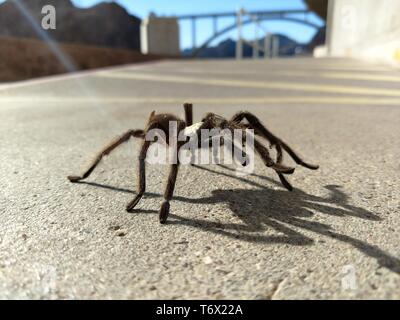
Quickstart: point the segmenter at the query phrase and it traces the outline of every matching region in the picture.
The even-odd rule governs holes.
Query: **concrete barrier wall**
[[[378,61],[382,61],[400,65],[400,0],[329,0],[327,28],[327,48],[328,55],[338,57],[352,57]]]
[[[142,21],[141,28],[141,50],[143,54],[153,54],[167,56],[180,56],[179,31],[179,26],[177,20],[174,18],[165,18],[151,15]]]

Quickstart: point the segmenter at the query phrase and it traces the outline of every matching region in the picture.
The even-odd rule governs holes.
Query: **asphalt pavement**
[[[14,84],[0,84],[0,299],[261,299],[400,299],[400,207],[399,200],[400,72],[387,67],[353,60],[301,58],[251,61],[167,61],[109,69],[63,77],[56,77]],[[290,179],[296,190],[286,191],[273,171],[257,161],[253,175],[238,176],[231,165],[181,166],[168,224],[160,225],[158,218],[168,167],[160,165],[148,165],[146,194],[133,213],[126,212],[125,206],[135,195],[140,141],[132,139],[107,157],[85,183],[71,184],[66,177],[79,172],[98,150],[113,138],[129,129],[143,128],[151,111],[176,113],[183,116],[183,102],[194,102],[196,122],[209,111],[228,117],[240,110],[248,110],[257,115],[269,129],[288,143],[306,160],[320,165],[318,172],[299,167]],[[285,164],[294,165],[287,156]]]

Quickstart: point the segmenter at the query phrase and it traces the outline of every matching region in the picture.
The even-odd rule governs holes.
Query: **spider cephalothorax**
[[[240,112],[235,115],[229,120],[213,113],[208,113],[199,123],[193,124],[193,113],[191,104],[185,104],[185,122],[172,114],[156,114],[152,112],[145,129],[131,130],[114,140],[98,153],[94,160],[81,176],[69,176],[68,179],[72,182],[77,182],[87,178],[99,163],[103,157],[109,154],[116,148],[123,143],[127,141],[133,136],[142,140],[142,144],[139,156],[138,190],[136,196],[127,206],[128,211],[133,210],[145,193],[146,186],[145,165],[147,152],[153,141],[147,140],[146,135],[150,130],[155,129],[161,130],[165,135],[165,142],[168,143],[170,132],[170,122],[176,123],[178,135],[183,129],[187,136],[196,135],[200,138],[200,133],[202,129],[206,129],[210,130],[215,128],[231,130],[240,130],[253,129],[256,137],[254,140],[254,148],[256,152],[261,158],[266,166],[272,168],[278,175],[282,184],[290,191],[294,190],[284,175],[294,174],[295,168],[289,167],[282,164],[283,160],[283,151],[287,152],[297,164],[312,170],[318,170],[318,166],[309,164],[305,162],[284,142],[269,131],[259,120],[256,116],[248,112]],[[179,160],[171,163],[167,184],[164,194],[164,201],[162,204],[159,215],[160,222],[165,223],[169,214],[170,202],[173,196],[179,165]],[[275,147],[276,151],[276,160],[274,161],[271,157],[267,147],[262,144],[259,138],[267,140],[270,144],[270,148]],[[184,145],[185,141],[178,141],[177,146],[178,150]]]

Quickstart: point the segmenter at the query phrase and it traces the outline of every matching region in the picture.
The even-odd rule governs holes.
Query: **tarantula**
[[[255,150],[261,158],[266,166],[272,168],[277,174],[284,187],[292,192],[293,188],[284,175],[294,174],[295,168],[283,165],[283,150],[286,151],[297,164],[312,170],[317,170],[319,166],[306,163],[283,141],[270,132],[259,120],[256,116],[251,113],[244,111],[237,113],[229,120],[226,119],[213,113],[209,113],[204,117],[200,123],[193,124],[193,108],[192,104],[184,104],[185,116],[185,122],[172,114],[157,114],[153,111],[151,114],[145,129],[130,130],[111,142],[99,152],[87,169],[79,176],[68,176],[69,181],[75,183],[88,178],[104,156],[108,155],[119,146],[133,137],[143,140],[139,156],[138,188],[136,197],[127,205],[127,212],[132,211],[144,195],[146,187],[145,178],[145,164],[147,152],[152,142],[145,139],[146,133],[153,129],[160,129],[165,133],[167,144],[169,140],[169,124],[172,120],[177,123],[178,132],[187,129],[195,130],[195,134],[200,138],[200,130],[217,128],[230,130],[239,129],[243,130],[248,129],[253,129],[255,134],[254,145]],[[159,219],[162,224],[166,222],[170,209],[170,200],[172,199],[179,166],[179,160],[177,163],[171,164],[166,187],[164,194],[164,201],[159,212]],[[268,150],[260,141],[257,137],[265,139],[270,143],[270,148],[276,147],[276,161],[272,159]],[[184,142],[178,142],[178,150],[181,148]]]

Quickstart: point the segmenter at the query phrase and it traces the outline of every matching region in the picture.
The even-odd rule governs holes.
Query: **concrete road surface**
[[[0,86],[0,298],[109,299],[273,299],[400,298],[400,224],[399,199],[400,73],[385,67],[349,60],[294,59],[267,61],[167,61],[106,70],[100,72]],[[135,194],[139,141],[132,140],[109,156],[84,184],[70,184],[65,176],[79,173],[84,166],[106,142],[130,128],[143,128],[150,111],[183,113],[181,105],[187,101],[195,102],[195,120],[210,111],[229,117],[242,108],[253,112],[276,134],[286,141],[308,161],[321,165],[320,171],[312,171],[299,167],[290,179],[296,189],[291,194],[282,187],[274,172],[258,161],[253,175],[242,177],[236,175],[234,168],[215,165],[197,167],[181,166],[168,224],[159,225],[158,216],[167,170],[167,166],[149,165],[147,173],[147,192],[134,213],[126,213],[125,207]],[[286,163],[293,164],[287,156]]]

